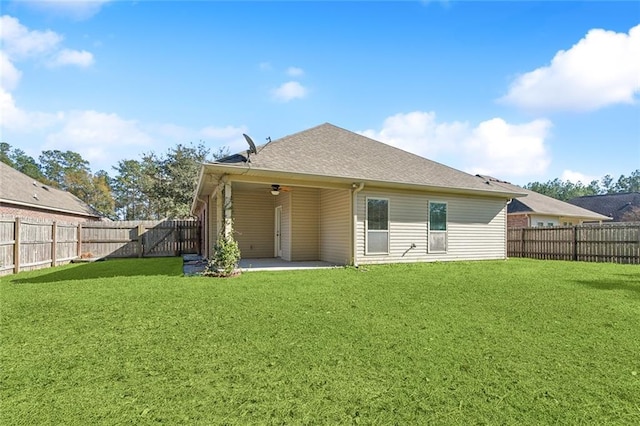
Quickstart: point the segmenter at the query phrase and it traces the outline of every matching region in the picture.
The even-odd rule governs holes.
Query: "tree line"
[[[588,185],[578,182],[563,181],[557,178],[546,182],[532,182],[525,185],[524,188],[564,201],[583,196],[633,192],[640,192],[640,169],[637,169],[628,176],[622,175],[616,180],[610,175],[606,175],[599,180],[593,180]]]
[[[91,172],[90,163],[79,154],[73,151],[43,150],[37,160],[28,155],[24,151],[5,142],[0,143],[0,161],[43,183],[69,192],[88,204],[103,216],[113,219],[130,220],[187,218],[190,214],[191,203],[201,163],[215,160],[229,154],[226,146],[212,151],[202,141],[197,144],[177,145],[160,154],[152,151],[141,155],[140,159],[121,160],[113,168],[112,175],[103,169],[95,173]]]
[[[189,218],[191,204],[201,163],[215,160],[229,154],[228,148],[224,147],[211,151],[202,141],[197,144],[178,144],[160,155],[152,151],[141,155],[140,159],[120,160],[114,168],[111,175],[104,169],[92,174],[89,162],[73,151],[44,150],[36,161],[23,151],[5,142],[0,143],[0,161],[43,183],[70,192],[91,206],[98,212],[108,218],[126,220]],[[555,179],[544,182],[533,182],[526,184],[525,188],[564,201],[580,196],[629,192],[640,192],[640,168],[628,176],[622,175],[616,180],[608,174],[599,180],[593,180],[588,185]]]

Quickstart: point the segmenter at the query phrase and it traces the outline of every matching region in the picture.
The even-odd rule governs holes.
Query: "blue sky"
[[[491,174],[518,184],[555,178],[587,182],[610,173],[614,178],[640,168],[640,2],[456,2],[338,2],[101,1],[39,2],[20,0],[0,3],[2,19],[1,88],[0,96],[2,140],[36,157],[44,149],[72,150],[81,153],[95,169],[110,170],[121,159],[137,159],[146,151],[163,152],[174,144],[204,141],[211,149],[226,145],[235,152],[246,148],[242,132],[261,143],[328,122],[468,172]]]

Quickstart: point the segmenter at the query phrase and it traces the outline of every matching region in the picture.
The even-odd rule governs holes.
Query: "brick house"
[[[0,215],[16,217],[77,223],[91,221],[98,221],[104,219],[100,214],[73,194],[44,184],[35,180],[4,163],[0,162]]]

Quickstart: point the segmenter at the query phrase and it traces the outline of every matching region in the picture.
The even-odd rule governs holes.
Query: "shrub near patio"
[[[131,259],[62,267],[4,277],[0,283],[2,376],[0,416],[4,424],[77,423],[105,424],[124,423],[251,424],[262,423],[495,424],[636,424],[640,422],[640,271],[637,266],[520,260],[399,265],[307,271],[247,273],[230,279],[182,277],[180,259]]]

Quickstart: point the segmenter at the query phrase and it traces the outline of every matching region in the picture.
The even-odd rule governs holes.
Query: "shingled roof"
[[[512,200],[508,207],[508,213],[532,213],[556,216],[571,217],[579,218],[592,221],[601,220],[610,220],[610,218],[595,212],[568,203],[518,186],[489,176],[485,176],[477,175],[480,177],[506,189],[515,191],[518,190],[527,194],[526,197]]]
[[[254,170],[268,170],[309,175],[338,177],[355,181],[381,182],[475,191],[505,195],[514,194],[522,194],[522,188],[515,188],[515,192],[493,184],[477,177],[336,126],[326,123],[307,130],[287,136],[258,147],[255,155],[247,151],[221,159],[214,164],[245,167]]]
[[[56,212],[66,213],[95,218],[99,218],[102,216],[94,210],[88,205],[71,193],[54,188],[37,181],[4,163],[0,161],[0,202],[13,205],[34,208]]]
[[[597,195],[577,197],[567,201],[571,204],[595,211],[601,214],[609,216],[615,221],[622,221],[624,215],[629,212],[634,208],[640,208],[640,192],[630,192],[624,193]]]

